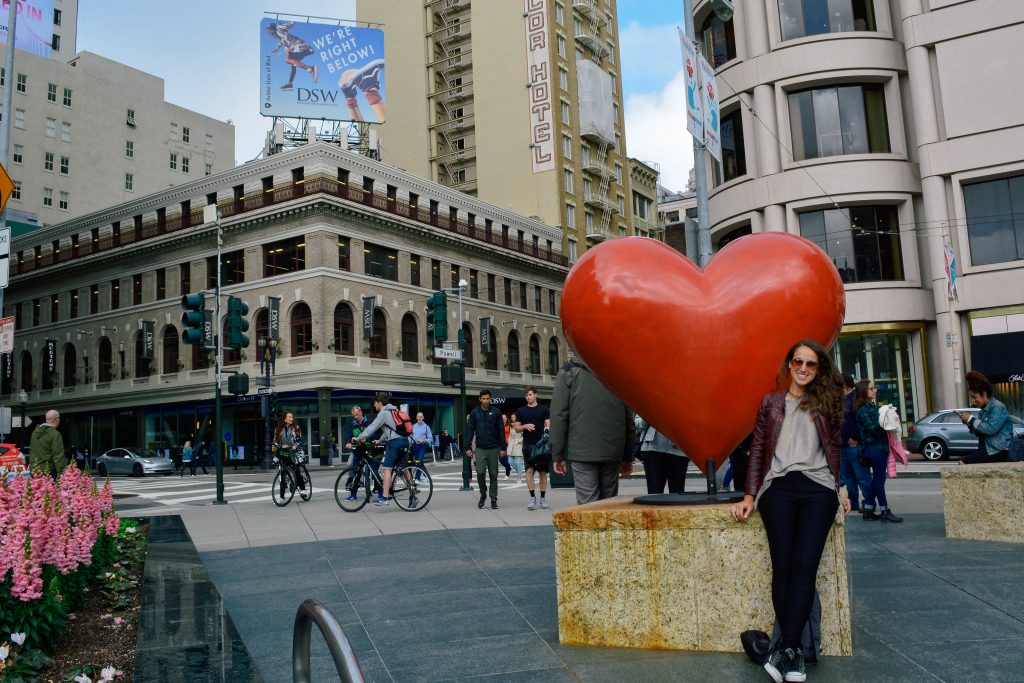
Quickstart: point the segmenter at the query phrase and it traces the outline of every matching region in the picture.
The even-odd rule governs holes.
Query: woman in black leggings
[[[732,516],[738,521],[747,521],[756,504],[765,528],[772,562],[772,601],[782,633],[778,646],[763,665],[776,683],[806,681],[804,659],[799,637],[808,619],[813,601],[817,571],[830,528],[840,505],[846,515],[850,509],[848,497],[839,493],[840,431],[843,414],[843,379],[825,350],[818,342],[803,340],[790,348],[780,369],[776,391],[767,395],[760,404],[750,449],[744,500],[731,506]]]

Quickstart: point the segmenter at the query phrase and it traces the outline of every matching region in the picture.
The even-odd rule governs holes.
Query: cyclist
[[[365,443],[370,436],[380,432],[378,443],[384,442],[386,446],[383,464],[383,491],[379,493],[373,505],[380,506],[386,506],[390,504],[390,497],[393,469],[397,464],[404,449],[408,448],[408,437],[398,434],[397,427],[392,411],[397,409],[386,396],[379,395],[374,398],[373,403],[377,416],[361,433],[354,441]]]
[[[277,451],[278,457],[290,467],[300,490],[305,490],[305,482],[300,474],[296,455],[302,453],[302,431],[300,426],[294,422],[293,412],[286,411],[278,422],[274,434],[273,444]],[[282,487],[286,484],[282,477]],[[282,489],[282,496],[286,493]]]
[[[358,438],[366,429],[370,422],[369,418],[365,416],[360,406],[356,405],[351,408],[352,421],[351,426],[352,438],[349,443],[353,451],[350,463],[351,469],[350,471],[354,473],[358,472],[363,459],[368,454],[368,449],[365,443],[359,441]],[[378,465],[375,460],[371,460],[370,465],[376,474],[378,471]],[[347,500],[353,501],[356,500],[355,492],[351,492]],[[346,483],[346,488],[352,483],[350,481]],[[377,485],[375,481],[374,486],[376,490]]]

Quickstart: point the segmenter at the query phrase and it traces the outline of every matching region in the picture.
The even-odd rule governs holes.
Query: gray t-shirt
[[[785,415],[771,465],[756,499],[758,502],[773,480],[783,477],[792,472],[801,472],[810,479],[830,489],[835,489],[835,479],[828,464],[825,452],[811,414],[798,408],[800,399],[792,399],[787,395],[785,402]]]

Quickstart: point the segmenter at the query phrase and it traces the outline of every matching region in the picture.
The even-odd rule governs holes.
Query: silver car
[[[959,416],[959,412],[967,412],[976,416],[980,410],[974,408],[960,408],[953,410],[945,410],[931,413],[922,418],[908,428],[907,448],[911,451],[921,453],[927,461],[946,460],[952,454],[964,455],[976,451],[978,447],[978,438],[970,432]],[[1024,435],[1024,421],[1014,416],[1010,416],[1015,436]]]
[[[162,458],[150,449],[138,448],[112,448],[96,459],[96,469],[100,476],[119,474],[135,476],[143,476],[147,474],[172,474],[174,470],[174,465],[171,460]]]

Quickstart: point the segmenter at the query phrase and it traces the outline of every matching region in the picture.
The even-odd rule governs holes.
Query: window
[[[338,247],[338,268],[344,271],[348,271],[351,269],[350,262],[350,240],[346,237],[338,237],[337,243]]]
[[[60,191],[59,194],[58,209],[67,211],[69,208],[69,193],[65,191]]]
[[[160,268],[156,270],[156,297],[158,301],[166,298],[166,268]]]
[[[52,188],[43,188],[43,205],[49,207],[53,207],[53,192]]]
[[[587,234],[590,235],[594,234],[594,222],[593,215],[590,211],[586,211],[584,216],[585,218],[585,229]]]
[[[364,272],[368,275],[398,282],[397,254],[396,250],[374,245],[370,243],[364,243]]]
[[[115,310],[119,308],[120,304],[120,279],[115,279],[110,282],[111,290],[111,298],[110,309]]]
[[[244,251],[240,250],[223,254],[221,258],[221,286],[244,283],[245,275]],[[211,256],[206,259],[207,289],[215,289],[217,285],[217,256]]]
[[[970,184],[963,186],[971,262],[976,265],[982,265],[1024,259],[1024,175]]]
[[[21,200],[21,195],[22,183],[19,179],[13,182],[14,186],[12,190],[11,198],[15,200]]]
[[[404,362],[419,362],[419,352],[418,329],[417,321],[412,313],[407,313],[402,317],[401,326],[401,357]]]
[[[74,319],[78,317],[78,303],[79,297],[78,290],[73,290],[70,294],[70,303],[69,318]]]
[[[470,269],[469,274],[469,298],[479,299],[479,272],[474,269]]]
[[[191,288],[190,284],[191,278],[191,263],[186,262],[179,265],[179,293],[183,295],[190,292]]]
[[[780,20],[783,40],[789,40],[805,36],[854,31],[875,31],[875,22],[873,0],[779,0]]]
[[[56,120],[52,118],[47,118],[46,123],[46,136],[52,138],[56,138]]]
[[[572,170],[568,169],[564,169],[564,187],[565,191],[569,193],[573,193],[573,174]]]
[[[567,124],[571,123],[570,106],[568,102],[564,101],[560,101],[561,121]]]
[[[16,77],[16,91],[22,93],[27,93],[27,75],[18,73]]]
[[[567,135],[563,135],[563,154],[566,159],[572,159],[572,141],[571,137]]]
[[[190,166],[190,158],[184,155],[181,160],[181,168],[182,172],[188,174]]]
[[[459,266],[452,264],[450,267],[450,287],[453,289],[459,289],[460,271]]]
[[[47,87],[47,101],[56,103],[57,99],[57,84],[49,83]]]
[[[305,236],[296,237],[263,245],[264,277],[272,277],[277,275],[305,270]]]
[[[291,342],[291,355],[296,356],[311,355],[313,342],[312,331],[312,318],[309,306],[301,301],[292,310],[290,318]]]
[[[436,291],[441,289],[441,266],[440,261],[433,259],[431,261],[431,288]]]
[[[590,156],[590,148],[588,143],[584,142],[581,145],[581,165],[585,168],[591,165]]]
[[[616,206],[619,214],[624,216],[625,210],[624,203],[625,199],[623,195],[619,194],[616,197]]]
[[[134,178],[133,173],[125,172],[125,178],[124,189],[127,191],[133,191],[134,182]]]
[[[162,337],[162,374],[169,374],[178,372],[179,368],[179,355],[180,347],[178,330],[172,325],[168,325],[164,330]]]
[[[901,245],[896,207],[887,205],[873,206],[856,206],[799,213],[801,235],[821,247],[829,256],[835,265],[844,283],[903,280]]]
[[[560,368],[560,359],[559,346],[557,338],[553,337],[549,340],[548,351],[548,374],[556,376]]]
[[[126,111],[126,120],[128,125],[133,126],[135,125],[135,110],[129,107]]]
[[[576,225],[576,209],[575,205],[571,204],[566,204],[566,214],[565,223],[566,227],[575,229]]]
[[[208,176],[212,174],[213,172],[213,165],[210,163],[205,163],[205,168],[204,175]]]
[[[23,164],[23,145],[19,144],[14,144],[13,147],[12,159],[14,164]]]
[[[90,315],[96,315],[99,311],[99,284],[92,284],[90,287],[90,294],[89,311]]]
[[[535,300],[535,311],[539,313],[542,312],[542,288],[538,286],[534,286]]]
[[[354,336],[354,316],[351,308],[347,303],[341,302],[335,307],[334,314],[333,337],[333,347],[335,354],[344,355],[355,355]]]
[[[509,334],[507,340],[507,349],[508,353],[507,368],[510,372],[521,373],[519,341],[517,332],[513,330]]]
[[[556,38],[556,43],[557,53],[559,57],[565,58],[566,54],[566,42],[564,37],[559,34]]]
[[[618,183],[622,184],[622,172],[623,168],[620,163],[616,163],[614,167],[615,179]]]
[[[52,34],[51,43],[51,47],[53,51],[58,52],[60,51],[60,40],[61,36],[57,34]]]
[[[568,91],[568,71],[562,67],[558,67],[559,79],[559,84],[562,91]]]
[[[701,39],[701,47],[705,58],[716,68],[736,57],[736,45],[734,33],[734,25],[732,20],[724,22],[712,11],[702,26],[699,34]]]
[[[125,158],[134,158],[134,141],[128,139],[125,143]]]
[[[387,359],[387,329],[386,318],[383,312],[380,308],[375,308],[373,312],[372,334],[369,343],[369,358]]]
[[[585,201],[592,199],[592,183],[590,179],[584,176],[583,181],[583,196]]]
[[[639,219],[647,221],[654,217],[652,200],[635,191],[633,193],[633,213]]]
[[[60,173],[64,175],[68,175],[70,162],[69,157],[65,156],[60,156]]]
[[[178,157],[177,153],[171,152],[169,156],[169,168],[172,170],[176,170],[178,165]]]
[[[410,254],[410,284],[417,287],[421,286],[421,259],[420,255]]]
[[[63,105],[67,107],[72,107],[72,90],[68,88],[63,88]]]
[[[55,294],[51,296],[51,303],[50,322],[59,322],[59,296]]]
[[[61,126],[61,140],[65,142],[71,142],[71,122],[62,121]]]
[[[183,125],[182,129],[181,138],[183,143],[190,143],[190,128]]]
[[[527,309],[527,284],[524,282],[519,282],[519,307],[523,309]]]
[[[554,290],[548,290],[548,302],[549,314],[554,315],[556,314],[556,295]]]
[[[25,129],[25,110],[16,108],[15,112],[14,123],[14,128]]]
[[[574,25],[574,35],[578,37],[581,36],[586,35],[583,29],[582,20],[578,17],[574,17],[573,21]]]
[[[564,9],[563,5],[556,3],[555,6],[555,17],[556,23],[560,25],[564,25]]]
[[[504,280],[504,303],[507,307],[512,305],[512,280],[507,277]]]
[[[53,18],[53,24],[56,26],[61,26],[62,14],[62,10],[58,9],[54,9]]]
[[[52,172],[54,169],[54,157],[53,153],[49,152],[44,152],[44,170]]]
[[[741,111],[738,109],[721,117],[721,131],[722,165],[724,169],[724,183],[747,174],[745,158],[745,151]],[[716,184],[723,182],[717,165],[712,164]]]
[[[487,274],[487,298],[488,302],[492,303],[496,303],[496,276],[493,274]]]
[[[798,160],[848,154],[858,154],[890,151],[883,89],[881,85],[854,85],[852,86],[826,87],[790,93],[789,102],[794,158]]]
[[[528,372],[535,374],[541,374],[540,340],[538,335],[534,334],[530,338],[528,346]]]

